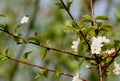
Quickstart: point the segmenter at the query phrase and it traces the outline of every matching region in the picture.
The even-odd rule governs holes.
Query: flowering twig
[[[33,42],[29,40],[27,40],[26,43],[28,43],[36,45],[47,49],[59,52],[63,53],[77,57],[81,57],[86,59],[87,60],[96,60],[94,58],[86,57],[79,55],[75,53],[70,52],[62,50],[61,50],[54,48],[43,45],[39,43]],[[8,31],[6,31],[2,29],[0,29],[2,31],[10,35],[11,36],[12,36],[19,39],[25,39],[21,37]],[[23,43],[18,43],[21,44]]]
[[[34,67],[41,68],[39,69],[44,69],[45,71],[54,72],[55,74],[56,70],[49,69],[45,67],[33,64],[29,63],[30,62],[20,60],[15,58],[13,58],[7,55],[3,54],[2,55],[6,57],[10,60],[16,61],[16,62],[20,63]],[[64,75],[69,77],[73,77],[73,75],[66,73],[62,72],[61,75]],[[85,80],[81,78],[83,81],[88,81],[86,80]]]
[[[73,21],[74,19],[69,10],[64,3],[63,0],[60,0],[63,6],[68,14]],[[89,51],[91,49],[90,46],[90,45],[87,39],[86,38],[86,37],[82,31],[80,29],[79,32],[81,34],[85,41],[88,46]],[[78,28],[79,28],[79,25],[76,23],[75,23]]]
[[[100,59],[102,58],[98,58],[96,54],[94,54],[95,57],[97,61],[98,67],[99,79],[99,81],[103,81],[103,77],[102,70],[101,60]],[[96,23],[94,11],[93,7],[93,3],[92,0],[90,0],[91,13],[93,22],[93,26],[97,27],[96,26]],[[96,33],[96,32],[95,31],[95,33]],[[96,35],[97,37],[97,34]]]
[[[116,58],[119,51],[120,51],[120,47],[119,49],[115,51],[113,58],[111,60],[106,66],[103,73],[106,72],[109,67],[113,62],[115,58]]]

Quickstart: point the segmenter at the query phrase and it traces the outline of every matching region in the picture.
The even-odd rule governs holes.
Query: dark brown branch
[[[72,20],[74,20],[74,19],[72,15],[69,10],[64,3],[63,0],[60,0],[66,11]],[[89,51],[91,49],[90,46],[90,45],[87,39],[86,38],[86,37],[82,31],[80,29],[79,32],[81,34],[85,41],[88,46]],[[76,25],[79,29],[79,26],[76,22]]]
[[[53,72],[54,72],[55,74],[56,70],[49,69],[45,67],[33,64],[29,63],[29,62],[16,59],[6,55],[1,54],[6,57],[10,60],[16,61],[16,62],[20,63],[34,67],[35,67],[46,70],[46,71]],[[62,71],[61,75],[64,75],[69,77],[73,77],[73,75],[67,73],[63,73]],[[88,81],[86,80],[85,80],[81,78],[83,81]]]

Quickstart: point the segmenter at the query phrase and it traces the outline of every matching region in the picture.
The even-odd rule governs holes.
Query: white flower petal
[[[110,54],[114,53],[115,51],[115,49],[113,48],[110,50],[106,50],[105,53]]]
[[[23,24],[28,22],[29,18],[28,16],[24,16],[21,20],[20,23]]]
[[[80,79],[78,72],[73,78],[73,80],[71,81],[82,81],[84,80]]]
[[[101,50],[101,47],[103,47],[103,43],[102,45],[103,42],[108,43],[110,42],[110,40],[103,36],[104,37],[98,36],[96,37],[92,37],[92,39],[91,50],[92,54],[100,54]]]
[[[115,67],[113,71],[113,73],[117,75],[120,74],[120,66],[115,60],[114,64],[114,68]]]
[[[76,52],[78,51],[78,46],[80,42],[80,38],[79,38],[71,43],[74,44],[70,47]]]

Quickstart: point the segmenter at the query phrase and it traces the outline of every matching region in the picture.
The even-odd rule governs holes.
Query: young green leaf
[[[57,5],[59,9],[65,9],[63,5],[60,3],[56,3],[56,5]]]
[[[43,49],[40,55],[41,55],[42,59],[44,59],[47,54],[48,50],[49,49]]]
[[[35,77],[34,79],[38,79],[39,78],[43,75],[43,76],[48,77],[48,71],[47,71],[43,69],[39,68],[39,72]]]
[[[20,39],[15,37],[14,36],[14,40],[16,43],[20,43]]]
[[[9,27],[9,25],[8,24],[4,24],[6,25],[2,25],[4,26],[2,27],[4,31],[8,31]]]
[[[5,51],[5,54],[8,55],[9,49],[8,47]]]
[[[26,39],[22,39],[22,43],[26,44],[27,42],[27,40]]]
[[[120,40],[114,40],[114,44],[115,48],[120,48]]]
[[[15,29],[16,34],[19,30],[21,26],[21,23],[19,26],[18,24],[15,28]]]
[[[8,58],[6,57],[2,54],[0,54],[0,62],[4,62],[7,61]]]
[[[80,28],[84,28],[87,24],[93,22],[89,19],[85,19],[81,21],[79,26]]]
[[[67,6],[66,6],[69,11],[71,5],[73,1],[68,1],[67,4]]]
[[[111,28],[113,26],[110,24],[103,24],[99,27],[102,28]]]
[[[52,79],[54,79],[59,76],[61,76],[59,75],[63,72],[62,71],[61,69],[57,69],[55,73],[52,75]]]
[[[99,31],[102,32],[103,31],[104,32],[108,32],[112,26],[113,25],[108,24],[104,24],[99,27]]]
[[[48,77],[48,71],[43,69],[40,69],[39,67],[39,74],[41,75],[45,75],[43,76]]]
[[[110,19],[106,16],[98,16],[97,15],[96,20],[108,20]]]
[[[39,73],[33,78],[36,79],[40,78],[41,75]]]
[[[25,52],[23,56],[23,60],[25,61],[29,58],[27,57],[33,52],[31,51],[27,52]]]
[[[92,17],[88,15],[83,15],[82,18],[87,19],[92,21]]]
[[[2,14],[0,14],[0,18],[6,17]]]
[[[34,42],[38,41],[37,40],[37,38],[35,37],[31,37],[27,39]]]

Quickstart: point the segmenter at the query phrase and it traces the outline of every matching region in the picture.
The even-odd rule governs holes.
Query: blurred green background
[[[13,32],[15,31],[15,27],[20,23],[21,18],[25,15],[29,15],[30,19],[29,23],[22,25],[19,32],[22,33],[22,37],[28,38],[35,35],[33,34],[36,32],[39,34],[45,33],[45,37],[41,38],[41,42],[45,45],[46,41],[50,40],[52,47],[72,52],[74,51],[71,49],[72,41],[77,38],[76,33],[69,31],[71,32],[65,32],[64,29],[66,23],[72,22],[65,10],[59,10],[57,6],[55,4],[59,2],[59,0],[0,0],[0,14],[4,14],[5,16],[6,17],[0,19],[0,23],[8,23],[10,31]],[[9,48],[10,52],[10,56],[16,58],[21,59],[23,54],[28,51],[32,51],[32,53],[29,58],[29,62],[33,63],[38,65],[47,67],[51,69],[55,69],[59,66],[63,71],[64,72],[69,73],[74,75],[77,72],[79,72],[81,77],[90,81],[97,81],[98,77],[98,74],[96,69],[87,69],[86,66],[88,65],[86,61],[82,61],[82,65],[81,62],[77,61],[73,56],[67,55],[53,51],[48,51],[46,56],[43,60],[41,56],[45,49],[31,44],[21,45],[17,45],[14,41],[12,37],[0,31],[0,51],[4,51],[5,49]],[[0,63],[0,81],[72,81],[72,78],[65,76],[61,76],[56,78],[55,80],[51,79],[51,72],[49,72],[49,74],[48,78],[47,78],[43,76],[37,79],[33,79],[39,73],[39,69],[29,66],[21,64],[9,60],[3,63]],[[120,34],[119,30],[120,30],[119,24],[120,20],[120,0],[94,0],[95,15],[105,15],[109,17],[111,19],[106,23],[110,23],[113,24],[113,28],[109,31],[107,35],[111,40],[116,39],[120,39]],[[86,14],[90,14],[90,8],[88,0],[73,0],[70,10],[70,11],[75,19],[76,18],[78,24],[81,20],[81,16]],[[118,74],[117,76],[112,73],[111,74],[110,73],[105,81],[118,81],[120,80],[120,76]],[[119,61],[120,63],[119,58],[115,59]]]

